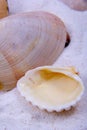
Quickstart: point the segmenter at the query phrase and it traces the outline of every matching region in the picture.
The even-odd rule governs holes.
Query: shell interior
[[[53,69],[48,67],[42,67],[40,68],[35,70],[35,69],[30,71],[26,73],[26,75],[19,80],[17,84],[18,88],[20,92],[27,100],[32,102],[32,104],[37,105],[39,108],[46,109],[49,111],[58,111],[64,109],[68,109],[66,108],[70,107],[75,104],[76,100],[78,100],[81,95],[83,90],[83,86],[80,78],[73,72],[73,73],[68,70],[57,69]]]

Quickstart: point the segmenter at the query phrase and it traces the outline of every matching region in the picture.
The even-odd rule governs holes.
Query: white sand
[[[61,18],[64,22],[71,37],[71,41],[69,46],[65,49],[59,58],[55,63],[54,65],[57,66],[70,66],[74,65],[79,72],[82,79],[85,87],[85,91],[83,96],[79,103],[77,104],[75,108],[74,108],[69,111],[59,113],[53,112],[54,113],[49,113],[45,111],[40,110],[27,102],[26,101],[20,94],[16,88],[9,92],[2,94],[0,94],[0,130],[87,130],[87,79],[87,11],[81,12],[76,11],[72,10],[62,3],[57,0],[30,0],[32,1],[26,0],[8,0],[10,11],[11,14],[21,12],[31,11],[40,10],[44,10],[55,14]]]

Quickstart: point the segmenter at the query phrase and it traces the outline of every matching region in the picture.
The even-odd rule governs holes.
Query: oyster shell
[[[8,8],[7,1],[5,0],[0,0],[0,18],[6,17],[8,14]]]
[[[83,93],[84,88],[83,84],[81,80],[77,74],[74,68],[73,67],[63,68],[57,68],[50,66],[42,66],[44,67],[39,67],[35,69],[33,69],[27,72],[24,77],[21,78],[17,83],[17,87],[22,96],[24,96],[25,97],[27,101],[29,101],[34,105],[38,106],[41,109],[45,109],[48,111],[56,111],[58,112],[64,110],[62,109],[68,110],[78,102],[76,101],[79,101]]]
[[[45,65],[51,65],[56,60],[63,50],[64,48],[67,37],[67,34],[66,29],[63,23],[59,18],[52,14],[45,12],[29,12],[31,13],[26,13],[8,16],[8,17],[1,20],[0,21],[0,82],[2,85],[2,90],[9,90],[16,86],[16,83],[19,78],[24,75],[24,73],[30,69],[40,66]]]

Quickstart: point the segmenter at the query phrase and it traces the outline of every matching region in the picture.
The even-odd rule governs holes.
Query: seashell
[[[0,24],[0,85],[2,90],[9,90],[16,86],[16,83],[19,78],[25,74],[25,72],[36,67],[46,65],[51,65],[56,60],[63,50],[67,39],[67,34],[66,29],[63,23],[59,18],[52,14],[45,12],[32,12],[28,13],[18,14],[11,16],[13,15],[6,17],[8,18],[1,19]]]
[[[82,11],[83,11],[87,10],[87,0],[75,0],[77,1],[71,0],[60,0],[63,2],[71,8],[75,10]]]
[[[66,110],[68,110],[77,103],[80,99],[83,93],[84,89],[84,87],[82,81],[73,67],[63,68],[58,68],[51,66],[45,66],[41,67],[38,67],[27,72],[26,72],[25,76],[24,76],[20,79],[19,79],[17,83],[17,87],[21,95],[25,97],[26,100],[30,102],[34,105],[39,107],[41,109],[45,109],[50,112],[55,111],[59,112],[65,109]]]
[[[8,14],[8,8],[7,1],[5,0],[0,0],[0,18],[6,17]]]

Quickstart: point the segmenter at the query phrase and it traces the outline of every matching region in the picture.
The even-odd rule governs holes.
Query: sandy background
[[[59,113],[54,112],[50,113],[40,110],[36,107],[33,106],[24,99],[20,94],[16,88],[6,93],[0,93],[0,130],[87,130],[87,11],[82,12],[73,10],[57,0],[30,0],[32,1],[26,0],[8,0],[10,14],[11,14],[30,11],[41,10],[47,11],[57,15],[58,16],[62,19],[70,35],[71,39],[70,45],[66,48],[65,48],[63,52],[56,62],[55,61],[54,66],[70,66],[74,65],[79,72],[80,76],[82,79],[85,87],[85,91],[83,96],[79,103],[77,104],[75,108],[73,108],[69,111],[66,111]]]

